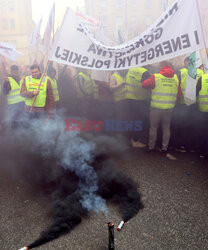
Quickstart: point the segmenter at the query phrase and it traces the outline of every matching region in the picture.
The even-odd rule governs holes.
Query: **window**
[[[3,30],[8,30],[8,20],[6,19],[2,19],[2,26]]]
[[[131,6],[134,7],[136,6],[136,0],[131,0]]]
[[[117,8],[121,8],[122,6],[122,0],[116,0],[116,6]]]
[[[7,12],[7,2],[6,1],[2,1],[0,4],[0,9],[2,14],[3,13]]]
[[[11,30],[14,30],[15,28],[15,19],[10,19],[10,26]]]
[[[105,26],[106,25],[107,17],[105,16],[101,16],[100,18],[100,22]]]
[[[145,20],[146,26],[150,26],[152,24],[152,20],[150,16],[146,16]]]
[[[131,25],[133,26],[137,25],[137,17],[136,16],[132,16],[131,19]]]
[[[13,12],[15,8],[15,4],[14,1],[9,1],[8,4],[8,8],[10,12]]]
[[[123,20],[121,16],[117,16],[116,19],[116,27],[119,28],[122,26],[123,22]]]
[[[16,40],[11,40],[11,44],[15,45],[16,47]]]
[[[100,4],[101,8],[105,8],[107,5],[107,0],[100,0]]]
[[[145,0],[146,7],[149,8],[151,7],[152,0]]]

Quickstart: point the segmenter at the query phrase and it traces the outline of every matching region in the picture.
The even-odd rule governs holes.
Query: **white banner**
[[[200,23],[200,17],[198,11],[196,0],[177,0],[169,7],[155,23],[139,36],[124,44],[113,47],[106,46],[95,40],[88,30],[80,21],[72,10],[67,9],[59,34],[52,49],[49,59],[56,62],[82,68],[102,70],[118,70],[132,68],[155,63],[199,50],[204,48],[203,37],[203,32]]]
[[[24,55],[24,54],[20,52],[15,49],[15,45],[3,42],[0,42],[0,55],[1,55],[12,61],[16,61],[16,60]]]

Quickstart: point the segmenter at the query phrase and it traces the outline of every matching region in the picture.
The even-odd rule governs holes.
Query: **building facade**
[[[28,43],[30,35],[33,30],[35,25],[32,19],[32,15],[31,0],[0,0],[0,41],[5,42],[11,43],[16,45],[16,49],[25,55],[16,62],[19,63],[29,64],[29,58]]]
[[[119,44],[118,31],[119,29],[124,39],[128,40],[140,34],[148,28],[164,11],[166,6],[170,6],[175,0],[85,0],[85,8],[86,14],[94,17],[99,20],[102,20],[104,25],[104,34],[111,39],[115,43]],[[208,25],[208,0],[199,0],[200,8],[202,15],[203,23]]]

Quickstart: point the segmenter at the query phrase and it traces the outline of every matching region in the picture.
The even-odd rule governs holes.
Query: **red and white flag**
[[[23,56],[23,53],[20,52],[15,49],[15,45],[3,42],[0,42],[0,55],[1,55],[8,59],[12,61],[15,61],[22,56]]]
[[[76,14],[77,16],[81,18],[82,22],[93,25],[99,25],[99,23],[96,19],[85,14],[77,7]]]
[[[49,51],[52,45],[52,34],[54,31],[55,14],[55,3],[54,3],[50,13],[48,21],[46,27],[41,44],[42,46],[43,51],[45,52]]]
[[[30,47],[32,46],[36,46],[38,43],[40,39],[40,30],[42,22],[42,18],[41,18],[30,37],[28,46]]]

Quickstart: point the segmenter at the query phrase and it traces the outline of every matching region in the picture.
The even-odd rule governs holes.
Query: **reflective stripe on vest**
[[[123,77],[116,73],[115,73],[111,76],[114,76],[116,80],[118,88],[113,92],[113,97],[115,102],[120,101],[125,99],[125,97],[127,90],[125,87],[126,86],[123,86],[119,88],[120,85],[124,82],[125,82],[125,79]]]
[[[57,102],[55,101],[59,101],[59,99],[60,99],[58,90],[57,86],[57,82],[55,78],[52,79],[51,77],[48,77],[51,83],[54,97],[54,101]]]
[[[202,74],[202,84],[201,89],[199,93],[199,100],[198,98],[199,104],[199,110],[202,112],[208,112],[208,74],[204,74],[203,76]]]
[[[48,78],[46,77],[45,76],[42,80],[41,85],[39,91],[40,91],[38,95],[37,96],[36,100],[34,104],[34,107],[45,107],[47,94],[47,82]],[[40,79],[31,78],[33,77],[31,76],[27,76],[25,79],[25,83],[27,91],[31,91],[38,90],[40,83]],[[28,106],[32,106],[35,96],[32,98],[25,98],[25,104]]]
[[[20,92],[22,83],[20,81],[19,85],[12,77],[8,77],[10,83],[11,89],[7,95],[7,101],[8,105],[10,105],[22,102],[26,99],[25,98],[20,96]]]
[[[161,109],[170,109],[174,108],[177,98],[177,97],[179,82],[178,78],[176,74],[174,74],[174,77],[170,78],[164,76],[160,74],[154,74],[155,78],[155,89],[152,90],[151,101],[151,107]]]
[[[148,99],[148,90],[142,88],[142,84],[141,81],[143,73],[147,71],[147,69],[140,67],[139,68],[135,68],[129,69],[129,70],[126,76],[126,82],[125,89],[127,90],[125,96],[126,99],[145,100]]]

